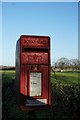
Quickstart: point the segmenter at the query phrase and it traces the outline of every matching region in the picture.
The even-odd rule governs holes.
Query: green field
[[[52,108],[47,110],[37,110],[32,113],[28,112],[23,112],[21,111],[16,103],[15,99],[15,95],[13,90],[13,86],[15,78],[15,71],[13,70],[3,70],[5,71],[0,71],[0,74],[2,74],[2,98],[3,106],[2,104],[3,109],[2,114],[3,119],[2,120],[14,119],[15,120],[17,119],[22,120],[37,119],[41,119],[41,118],[45,120],[48,119],[48,120],[52,120],[52,117],[55,120],[78,120],[79,115],[80,103],[80,84],[79,86],[80,75],[79,77],[80,72],[55,72],[55,77],[53,72],[51,72],[51,79],[52,87],[51,85],[52,93]]]
[[[4,71],[0,71],[0,74],[2,74],[2,78],[4,79],[1,80],[7,80],[2,82],[8,82],[8,80],[11,80],[15,78],[15,70],[2,70]]]
[[[73,72],[55,72],[55,77],[53,72],[52,71],[51,76],[51,80],[52,84],[55,84],[56,80],[61,81],[60,82],[61,84],[66,85],[78,85],[80,82],[79,83],[80,79],[80,72],[75,72],[71,71]],[[56,75],[56,79],[55,78]]]
[[[54,74],[55,73],[51,72],[51,80],[52,84],[55,84],[57,79],[59,81],[60,81],[61,84],[68,85],[75,85],[79,84],[80,80],[80,72],[55,72],[56,78],[56,80]],[[3,82],[8,82],[12,81],[12,79],[15,79],[15,70],[3,70],[5,71],[0,71],[0,75],[2,72]],[[6,80],[7,81],[5,81],[5,80]]]

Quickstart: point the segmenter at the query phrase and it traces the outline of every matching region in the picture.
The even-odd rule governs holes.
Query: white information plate
[[[30,72],[30,96],[41,96],[41,82],[42,76],[41,72]]]
[[[28,106],[33,106],[46,105],[47,103],[47,99],[32,99],[28,100],[27,98],[26,103],[25,105]]]

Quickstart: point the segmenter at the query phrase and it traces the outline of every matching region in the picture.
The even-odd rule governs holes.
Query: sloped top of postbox
[[[48,36],[34,36],[26,35],[22,35],[20,38],[22,48],[23,47],[27,47],[32,48],[30,47],[35,48],[50,48],[50,37]]]

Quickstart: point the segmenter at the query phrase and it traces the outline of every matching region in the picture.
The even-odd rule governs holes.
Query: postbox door
[[[48,66],[41,65],[39,66],[39,70],[33,70],[31,69],[31,65],[27,65],[22,67],[21,77],[21,81],[20,84],[21,82],[20,86],[21,84],[20,91],[23,95],[31,96],[29,97],[35,97],[44,98],[44,99],[49,97],[48,94],[49,90],[48,92],[49,88],[49,81],[48,80],[49,74],[48,70],[49,72]]]

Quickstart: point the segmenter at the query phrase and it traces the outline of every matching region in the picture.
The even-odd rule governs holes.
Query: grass
[[[61,84],[66,85],[73,85],[71,86],[75,85],[78,85],[80,80],[80,72],[55,72],[55,77],[53,72],[52,71],[51,76],[51,80],[52,84],[55,84],[56,80],[61,81],[60,82]],[[55,78],[56,75],[56,79]]]
[[[4,71],[0,71],[0,74],[2,74],[2,82],[4,83],[8,82],[12,82],[13,79],[15,79],[15,70],[2,70]]]
[[[59,80],[61,84],[68,85],[75,85],[79,84],[80,78],[80,72],[55,72],[56,78],[55,80],[55,77],[53,72],[51,72],[51,81],[54,86],[55,83],[57,78],[57,80]],[[9,80],[9,82],[13,79],[15,78],[15,70],[2,70],[4,71],[0,70],[0,75],[2,72],[2,76],[3,82],[8,82]]]

